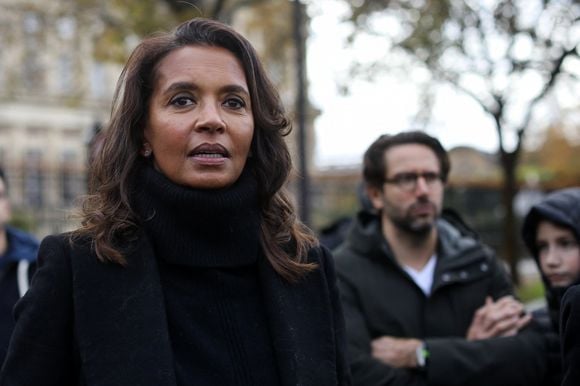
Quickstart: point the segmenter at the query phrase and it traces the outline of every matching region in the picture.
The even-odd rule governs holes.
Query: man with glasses
[[[444,188],[450,168],[448,156],[438,140],[420,131],[380,136],[364,154],[363,179],[375,211],[361,211],[357,216],[346,240],[335,252],[336,264],[345,316],[353,382],[355,386],[388,385],[540,385],[545,372],[544,341],[540,334],[528,327],[531,317],[524,312],[523,305],[513,298],[513,288],[509,277],[491,250],[479,242],[476,236],[453,211],[442,211]]]

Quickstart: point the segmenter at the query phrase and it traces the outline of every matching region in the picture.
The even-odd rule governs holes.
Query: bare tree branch
[[[558,76],[562,70],[562,66],[566,58],[570,56],[578,56],[578,51],[577,46],[569,50],[563,51],[561,55],[555,60],[553,68],[548,77],[548,81],[544,85],[541,91],[530,102],[524,119],[521,126],[517,130],[517,136],[518,140],[516,146],[515,152],[518,153],[521,149],[522,144],[525,131],[531,120],[533,111],[537,105],[546,95],[549,91],[553,89],[555,83]]]

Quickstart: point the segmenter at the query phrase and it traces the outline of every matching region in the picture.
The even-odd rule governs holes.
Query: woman
[[[570,286],[580,283],[580,188],[568,188],[549,194],[544,200],[532,207],[530,211],[524,220],[523,229],[523,240],[532,254],[539,268],[544,285],[547,304],[547,308],[534,312],[535,319],[543,329],[546,335],[548,344],[548,379],[546,384],[559,386],[562,379],[562,363],[559,340],[559,323],[560,303],[565,292]],[[568,345],[564,344],[564,350]]]
[[[0,378],[0,385],[341,385],[349,383],[344,352],[344,330],[331,258],[326,250],[320,248],[309,230],[299,223],[283,188],[292,164],[283,138],[290,129],[278,97],[249,42],[230,28],[216,21],[194,19],[178,26],[173,33],[145,39],[133,52],[121,76],[103,146],[91,168],[91,194],[84,203],[82,227],[71,234],[45,238],[39,253],[40,267],[29,291],[14,311],[18,322]]]

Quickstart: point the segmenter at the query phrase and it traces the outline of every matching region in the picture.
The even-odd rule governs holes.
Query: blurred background
[[[356,192],[361,180],[360,163],[364,150],[380,134],[420,128],[439,138],[452,156],[452,169],[445,205],[455,208],[504,259],[524,297],[541,296],[536,272],[520,242],[519,223],[529,207],[551,190],[580,184],[580,3],[575,0],[203,0],[0,0],[0,164],[5,168],[15,212],[14,223],[40,236],[72,229],[78,222],[72,215],[80,197],[86,192],[86,172],[92,153],[98,150],[98,134],[106,128],[115,82],[129,53],[142,37],[161,30],[169,30],[179,22],[198,15],[230,23],[256,46],[295,124],[289,139],[296,170],[289,185],[303,220],[321,235],[340,228],[361,206]]]

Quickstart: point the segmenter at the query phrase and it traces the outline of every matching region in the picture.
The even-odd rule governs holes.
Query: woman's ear
[[[148,142],[144,142],[141,149],[141,155],[147,158],[151,156],[152,154],[152,150],[151,146]]]

